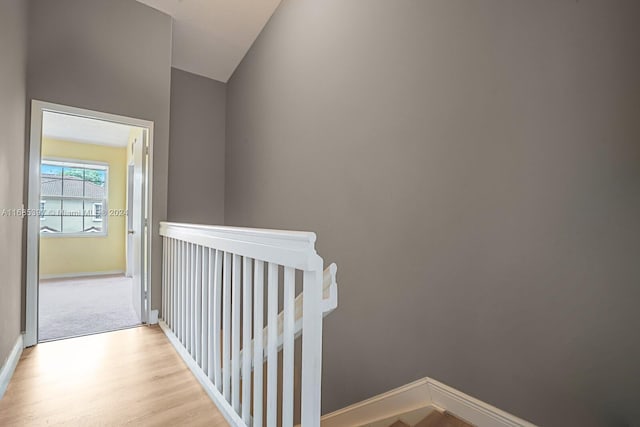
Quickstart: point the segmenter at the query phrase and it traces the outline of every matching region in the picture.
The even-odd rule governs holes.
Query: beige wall
[[[40,240],[40,277],[79,275],[83,273],[116,272],[124,272],[126,267],[125,252],[126,216],[110,215],[105,218],[108,222],[107,236],[87,237],[63,237],[43,235]],[[100,162],[109,164],[108,179],[108,210],[117,212],[126,210],[127,147],[114,147],[42,138],[42,158]]]
[[[542,426],[635,426],[640,418],[640,309],[640,85],[640,2],[633,0],[550,1],[386,0],[284,0],[227,85],[227,145],[225,219],[227,224],[317,231],[319,254],[339,265],[339,308],[325,319],[323,397],[325,413],[428,375]]]
[[[0,209],[18,209],[22,207],[24,143],[25,137],[24,118],[25,114],[26,68],[27,49],[26,44],[26,19],[27,11],[26,2],[19,0],[1,0],[0,5],[0,126],[2,132],[0,139]],[[4,363],[20,334],[21,296],[22,232],[24,223],[19,217],[2,215],[0,219],[0,370]]]

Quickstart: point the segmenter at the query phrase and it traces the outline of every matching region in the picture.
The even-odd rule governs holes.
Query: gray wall
[[[171,83],[171,101],[168,210],[167,216],[170,221],[209,224],[224,224],[225,135],[226,85],[221,82],[173,68]]]
[[[161,241],[158,233],[159,221],[166,219],[169,130],[171,42],[171,17],[132,0],[30,0],[29,35],[28,100],[34,99],[154,121],[153,180],[152,308],[160,308]]]
[[[27,6],[23,0],[1,0],[0,5],[0,126],[2,132],[0,136],[0,210],[22,208],[24,162],[26,74],[27,54]],[[0,368],[2,367],[21,332],[20,322],[21,312],[21,254],[23,221],[18,217],[0,215]]]
[[[228,84],[225,221],[230,225],[316,230],[320,255],[339,264],[339,308],[325,320],[323,407],[325,413],[427,375],[499,407],[544,426],[640,426],[640,309],[640,51],[640,3],[634,0],[483,1],[453,0],[327,0],[322,2],[284,0]]]

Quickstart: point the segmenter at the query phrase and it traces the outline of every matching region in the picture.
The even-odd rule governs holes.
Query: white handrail
[[[314,247],[316,237],[315,233],[306,232],[229,227],[173,223],[161,222],[160,227],[160,235],[235,254],[295,268],[303,271],[310,270],[322,269],[322,260],[317,254]]]
[[[322,353],[322,317],[337,307],[336,264],[323,271],[323,260],[315,251],[316,233],[172,223],[162,222],[159,231],[163,239],[163,291],[162,328],[232,426],[275,426],[279,417],[284,427],[293,427],[294,395],[294,340],[302,334],[302,351],[301,422],[304,426],[319,427]],[[296,270],[302,271],[302,292],[296,296]],[[262,384],[263,362],[266,362],[267,382]],[[283,351],[282,368],[278,368],[278,354]],[[279,310],[279,291],[284,296],[282,310]],[[281,405],[278,400],[279,388],[282,394]]]

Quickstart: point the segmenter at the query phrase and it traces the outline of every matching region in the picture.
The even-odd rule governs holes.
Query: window
[[[107,165],[92,164],[88,162],[43,160],[41,166],[41,223],[40,232],[44,235],[86,236],[107,235],[107,221],[103,221],[106,211],[107,197],[108,169]]]
[[[94,203],[94,221],[102,221],[102,210],[103,204],[101,203]]]

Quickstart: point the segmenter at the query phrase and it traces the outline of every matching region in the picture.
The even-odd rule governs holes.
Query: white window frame
[[[89,169],[100,169],[105,171],[105,198],[98,202],[97,200],[92,198],[61,196],[41,196],[41,200],[46,203],[46,200],[82,200],[95,205],[97,203],[102,205],[102,213],[107,212],[109,188],[110,169],[108,163],[77,159],[73,159],[50,157],[46,157],[41,159],[41,164],[48,164],[56,166]],[[50,233],[40,231],[40,238],[104,238],[108,237],[108,225],[109,221],[96,220],[95,216],[87,215],[82,215],[85,217],[90,217],[95,221],[102,221],[102,229],[100,232]]]

